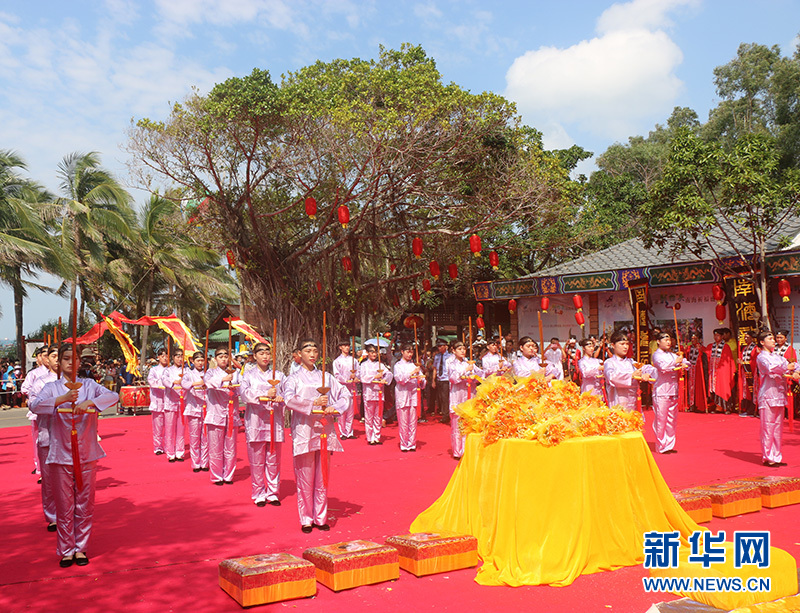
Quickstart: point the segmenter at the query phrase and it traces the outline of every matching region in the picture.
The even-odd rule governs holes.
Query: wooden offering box
[[[358,540],[310,548],[303,553],[303,557],[316,567],[316,577],[318,582],[335,591],[392,580],[399,579],[398,551],[392,547],[367,541]]]
[[[286,553],[274,553],[257,555],[225,560],[219,564],[219,586],[244,607],[312,596],[316,595],[316,577],[314,565],[308,561]]]
[[[690,516],[692,520],[699,524],[711,521],[712,517],[712,502],[710,496],[704,494],[700,494],[691,490],[685,490],[677,492],[673,492],[673,495],[684,511]]]
[[[398,550],[400,568],[417,576],[421,576],[473,567],[478,564],[477,540],[474,536],[436,533],[415,533],[411,534],[394,536],[387,538],[386,543]]]
[[[800,503],[800,478],[796,477],[782,476],[771,476],[761,476],[740,478],[730,481],[734,483],[758,486],[760,489],[762,505],[768,508],[772,508]]]
[[[685,491],[710,496],[712,504],[712,513],[714,517],[726,518],[752,512],[760,511],[762,507],[760,488],[758,486],[736,483],[725,483],[695,487]]]

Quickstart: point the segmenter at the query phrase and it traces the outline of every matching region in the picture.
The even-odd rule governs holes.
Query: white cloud
[[[567,48],[541,47],[516,58],[507,72],[507,96],[516,102],[527,123],[541,129],[539,125],[568,124],[602,138],[623,139],[670,112],[683,88],[683,84],[674,72],[684,59],[681,50],[663,29],[670,25],[668,13],[680,7],[695,4],[695,0],[635,0],[624,4],[613,4],[597,20],[597,37],[581,41]]]

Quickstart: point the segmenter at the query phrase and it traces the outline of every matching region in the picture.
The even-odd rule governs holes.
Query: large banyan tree
[[[297,335],[318,331],[321,311],[326,308],[333,329],[344,335],[364,326],[368,316],[383,322],[400,313],[420,293],[422,301],[453,291],[470,291],[465,282],[479,265],[490,275],[486,252],[495,249],[505,261],[519,251],[540,250],[549,257],[570,249],[571,227],[577,211],[573,185],[555,157],[544,152],[537,132],[521,125],[513,104],[492,93],[473,94],[453,84],[444,84],[433,60],[419,47],[405,46],[399,51],[381,49],[378,60],[338,60],[313,64],[274,82],[266,70],[256,69],[244,78],[232,78],[214,87],[208,95],[195,94],[173,107],[166,120],[140,119],[131,126],[129,147],[136,161],[134,169],[144,184],[179,187],[185,197],[201,204],[191,212],[192,221],[235,261],[245,303],[256,306],[261,320],[251,322],[267,331],[274,316],[283,331]],[[484,258],[473,258],[469,237],[482,237]],[[442,273],[437,280],[431,274],[434,260]]]

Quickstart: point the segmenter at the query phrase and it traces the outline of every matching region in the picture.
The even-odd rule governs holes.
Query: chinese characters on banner
[[[726,277],[727,293],[729,300],[731,321],[734,327],[734,331],[739,345],[744,346],[744,334],[749,331],[755,337],[759,330],[758,321],[760,317],[760,310],[753,282],[748,278],[736,276],[737,277]]]
[[[629,282],[629,292],[634,321],[634,330],[636,338],[635,356],[636,362],[644,363],[648,363],[650,359],[650,325],[648,313],[649,302],[648,293],[648,286],[646,280],[638,280]]]

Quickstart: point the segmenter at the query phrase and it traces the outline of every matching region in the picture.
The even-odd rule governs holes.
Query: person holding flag
[[[315,364],[319,356],[319,349],[315,340],[305,339],[298,344],[297,351],[301,361],[301,368],[283,381],[283,396],[286,407],[292,411],[291,420],[294,467],[297,491],[298,509],[302,532],[310,533],[314,527],[325,532],[331,528],[327,523],[327,473],[329,454],[343,451],[341,443],[335,435],[334,415],[342,413],[352,401],[349,391],[330,375],[316,368]]]
[[[183,409],[184,391],[181,384],[181,380],[184,375],[184,354],[182,349],[176,348],[172,356],[173,364],[165,369],[162,375],[162,384],[164,388],[164,407],[165,449],[169,462],[184,462],[185,445]]]
[[[49,451],[46,459],[52,479],[57,521],[57,552],[60,557],[60,567],[69,567],[74,563],[82,567],[89,563],[87,552],[93,519],[97,461],[106,455],[98,441],[97,412],[117,405],[119,397],[90,378],[77,378],[77,357],[71,344],[61,345],[58,358],[62,375],[58,380],[47,383],[32,403],[31,410],[39,416],[49,416]]]
[[[215,352],[216,367],[207,371],[204,379],[207,397],[207,409],[205,421],[208,431],[209,461],[211,482],[219,486],[232,483],[236,465],[237,430],[234,415],[238,413],[238,398],[239,374],[238,370],[229,371],[230,357],[227,348],[217,348]]]
[[[252,493],[251,498],[257,506],[262,507],[268,503],[274,506],[280,506],[279,493],[282,444],[284,440],[284,407],[280,383],[285,377],[284,373],[273,368],[273,356],[269,345],[259,342],[252,349],[257,363],[253,368],[246,370],[242,378],[240,393],[246,404],[244,421],[247,444],[248,458],[251,468]]]

